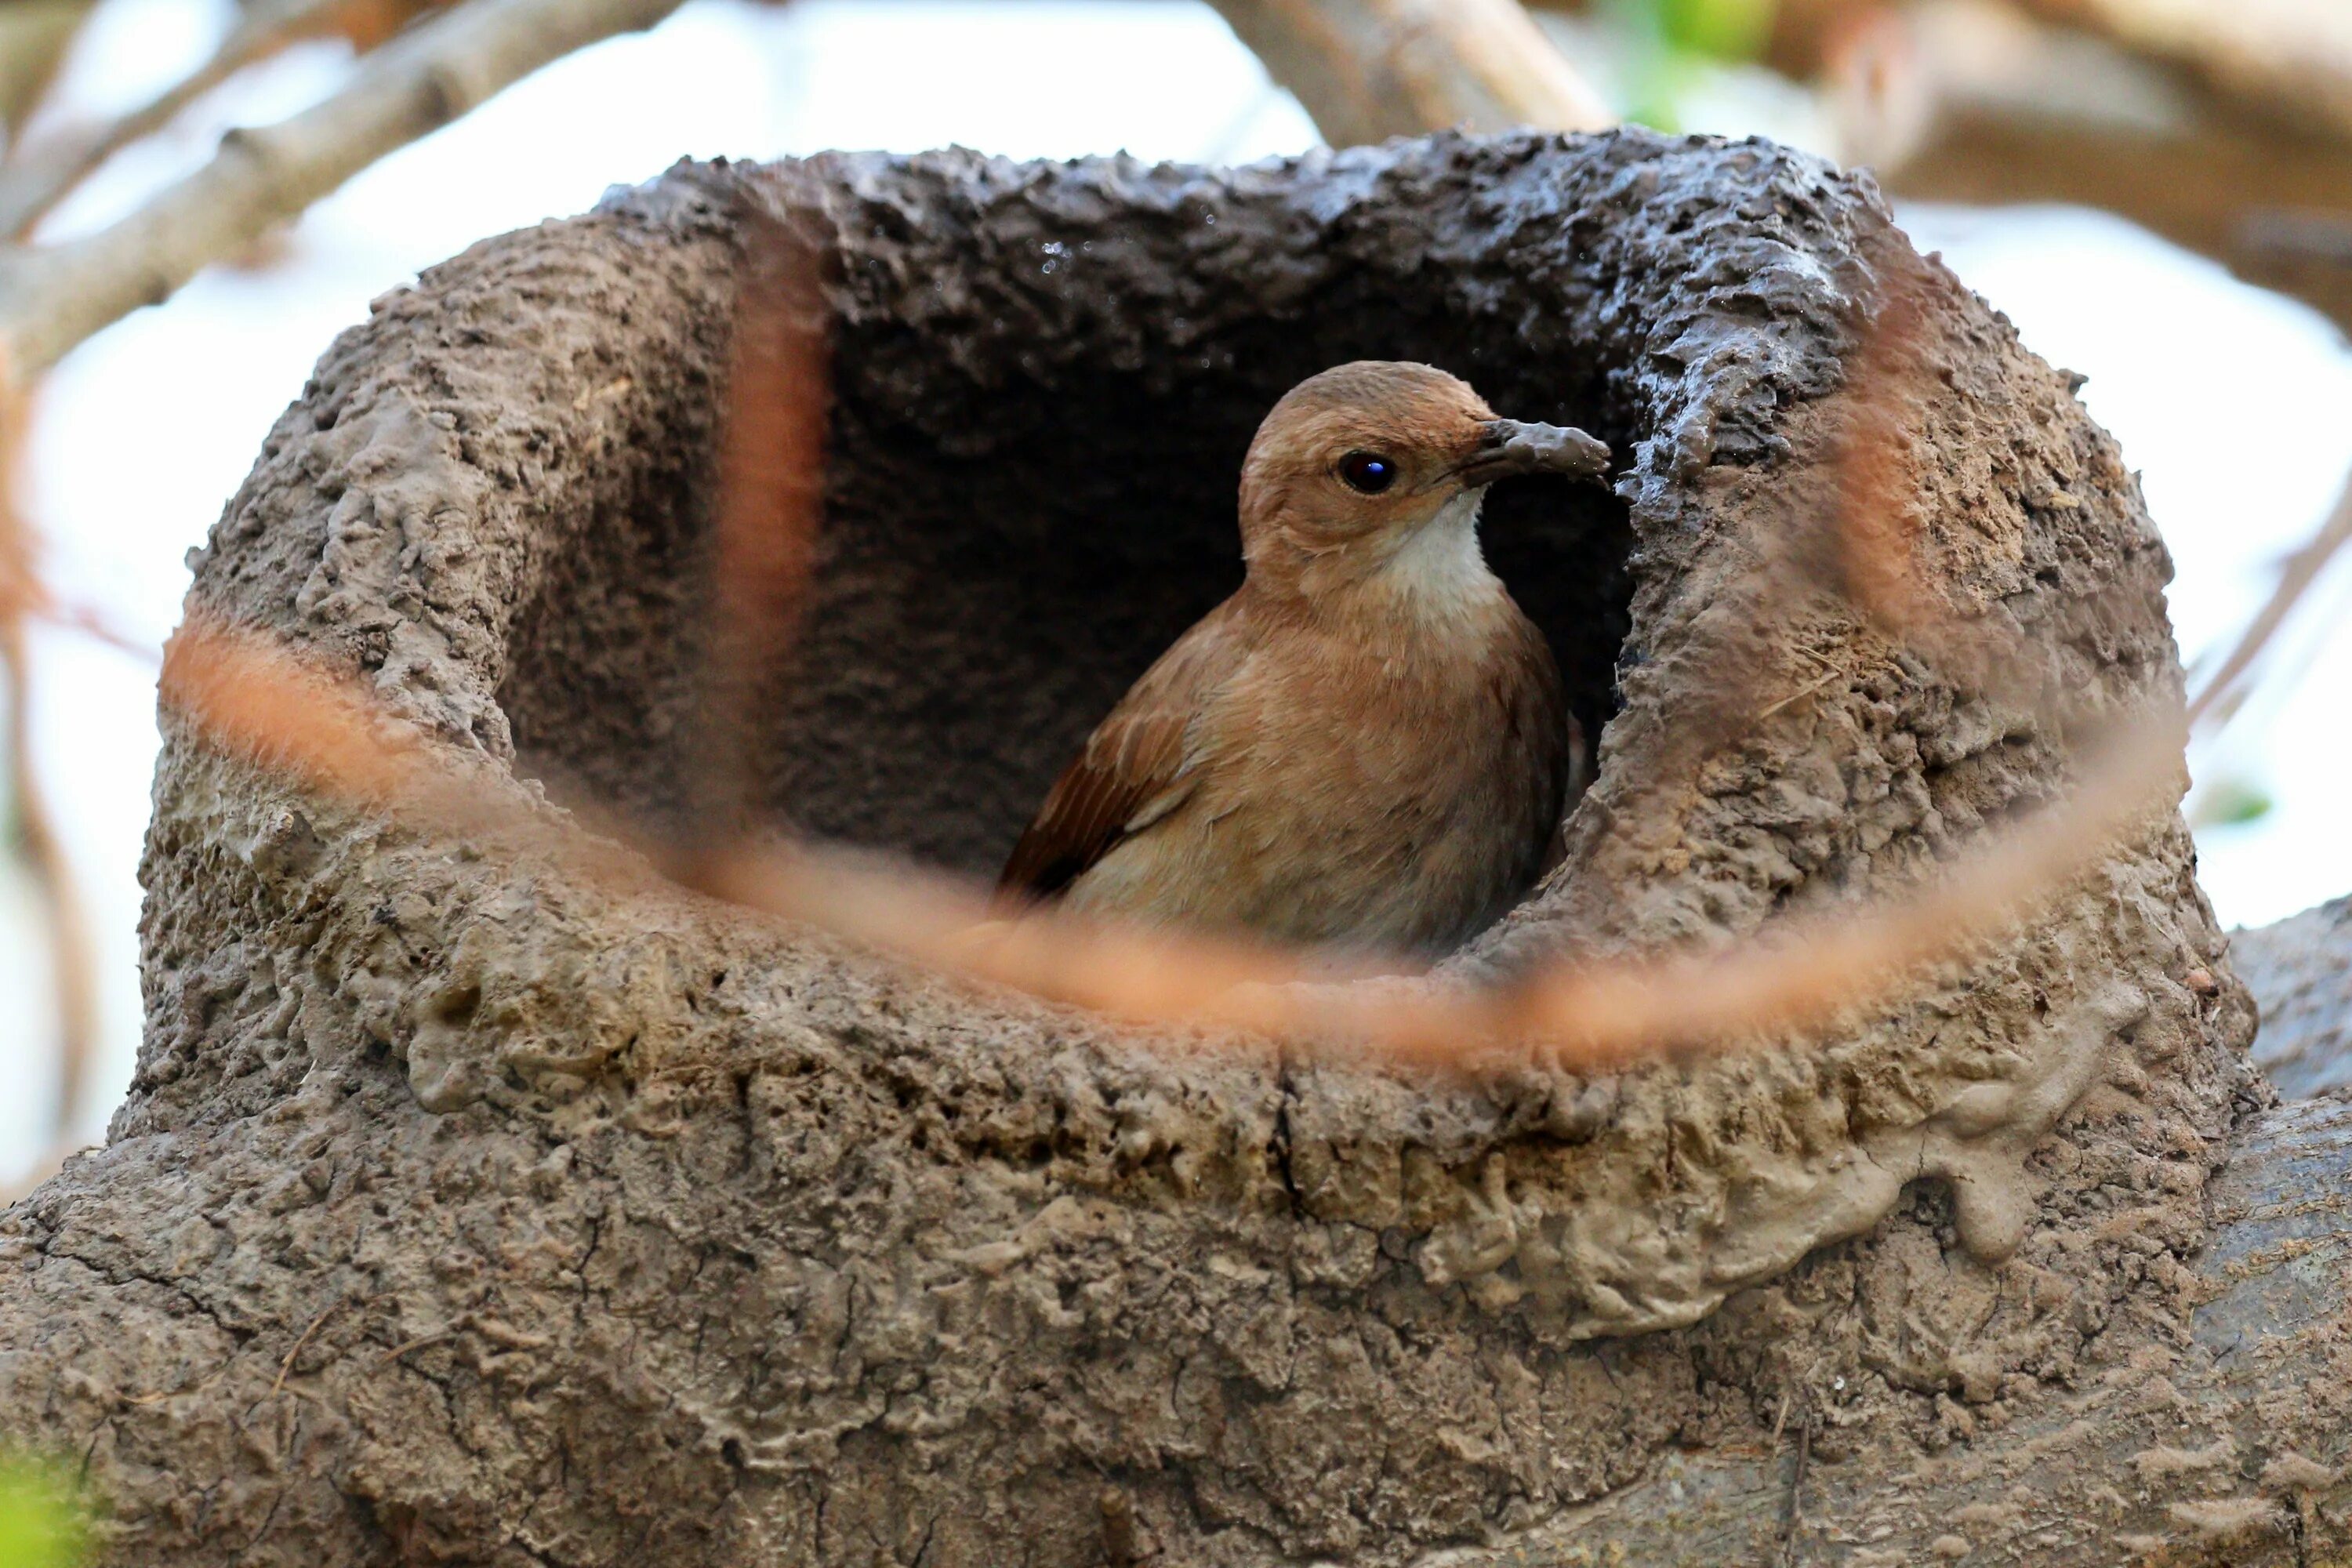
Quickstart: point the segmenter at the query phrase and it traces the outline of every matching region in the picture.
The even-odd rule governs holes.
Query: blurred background
[[[770,158],[831,147],[915,150],[955,142],[1023,159],[1127,151],[1147,159],[1235,163],[1465,120],[1576,124],[1622,117],[1672,131],[1769,136],[1877,171],[1911,237],[2012,318],[2031,348],[2088,378],[2084,399],[2122,441],[2178,563],[2171,607],[2185,660],[2227,645],[2339,500],[2352,452],[2352,3],[2326,0],[1600,0],[1528,13],[1559,56],[1528,51],[1511,0],[694,0],[634,7],[660,21],[564,52],[438,131],[400,142],[292,222],[249,225],[172,297],[78,341],[30,387],[12,487],[51,614],[21,616],[5,693],[16,759],[0,786],[0,1192],[49,1157],[74,1040],[81,1061],[66,1134],[95,1142],[128,1079],[139,1037],[136,873],[154,748],[154,658],[177,617],[188,549],[200,542],[331,337],[423,268],[488,235],[578,210],[684,156]],[[0,5],[0,222],[19,242],[0,255],[0,315],[18,336],[49,328],[29,265],[140,225],[173,185],[225,155],[223,134],[329,104],[428,29],[478,22],[502,0],[18,0]],[[2352,889],[2352,816],[2338,805],[2351,752],[2352,637],[2336,637],[2351,589],[2333,570],[2271,650],[2230,729],[2192,758],[2202,879],[2225,924],[2261,924]],[[1340,47],[1305,47],[1283,18],[1322,12]],[[1369,94],[1351,50],[1390,51]]]

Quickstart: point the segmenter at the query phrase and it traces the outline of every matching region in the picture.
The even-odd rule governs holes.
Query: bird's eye
[[[1365,494],[1379,494],[1391,487],[1397,476],[1397,466],[1390,459],[1371,452],[1355,451],[1348,454],[1341,459],[1339,468],[1340,477],[1349,488]]]

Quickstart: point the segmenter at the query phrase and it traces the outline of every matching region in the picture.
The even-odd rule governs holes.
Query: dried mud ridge
[[[115,1563],[1189,1564],[1765,1561],[1903,1562],[2035,1529],[2040,1562],[2114,1562],[2121,1534],[2181,1532],[2172,1503],[2247,1489],[2221,1538],[2291,1553],[2333,1526],[2310,1479],[2259,1489],[2298,1427],[2272,1411],[2225,1455],[2133,1465],[2084,1438],[2002,1472],[2007,1442],[2089,1389],[2189,1386],[2210,1175],[2263,1091],[2242,1059],[2252,1026],[2172,815],[2152,821],[2047,917],[1897,1008],[1788,1046],[1588,1082],[1532,1069],[1473,1086],[1227,1052],[1141,1051],[1076,1017],[936,983],[688,900],[625,903],[540,865],[465,854],[222,758],[169,723],[146,863],[146,1047],[110,1142],[0,1219],[0,1427],[78,1451],[116,1510]],[[1526,483],[1492,507],[1493,556],[1556,644],[1601,757],[1560,878],[1457,962],[1474,973],[1542,952],[1748,934],[1773,916],[1902,886],[1988,821],[2054,792],[2068,753],[2024,697],[1979,691],[1821,604],[1769,602],[1765,542],[1818,504],[1858,323],[1892,275],[1913,279],[1923,365],[1901,388],[1920,559],[1937,592],[2021,636],[2031,678],[2098,710],[2179,693],[2160,589],[2169,565],[2116,448],[2001,319],[1908,249],[1868,182],[1772,147],[1622,136],[1428,141],[1226,172],[932,155],[679,169],[580,218],[488,242],[388,297],[329,351],[201,553],[191,601],[328,658],[518,793],[681,815],[730,302],[747,196],[835,251],[839,396],[818,596],[796,670],[761,715],[771,797],[809,828],[979,870],[999,858],[1060,759],[1148,659],[1234,581],[1231,476],[1263,408],[1306,372],[1365,354],[1434,360],[1517,416],[1579,423],[1632,458],[1617,499]],[[1792,697],[1733,744],[1692,747],[1737,680]],[[2343,1363],[2297,1393],[2340,1411]]]

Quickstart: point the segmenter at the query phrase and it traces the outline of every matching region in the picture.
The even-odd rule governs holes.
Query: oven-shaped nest
[[[300,1245],[189,1252],[256,1313],[308,1324],[342,1271],[353,1303],[314,1342],[375,1346],[304,1373],[334,1419],[271,1485],[336,1561],[397,1541],[457,1560],[867,1563],[1102,1563],[1389,1562],[1540,1520],[1629,1480],[1668,1447],[1756,1436],[1790,1405],[1990,1397],[2071,1365],[2137,1254],[2078,1234],[2118,1190],[2190,1237],[2251,1030],[2173,813],[2158,814],[2012,933],[1803,1038],[1589,1078],[1532,1066],[1466,1080],[1257,1047],[1157,1048],[1085,1016],[933,977],[695,899],[627,897],[538,860],[480,853],[216,751],[170,713],[147,866],[148,1042],[108,1163],[168,1164],[195,1229],[303,1224]],[[1920,885],[1985,828],[2061,794],[2075,752],[2040,691],[2078,715],[2179,700],[2161,545],[2113,444],[2000,317],[1908,248],[1868,181],[1773,147],[1629,133],[1584,139],[1447,137],[1213,172],[1108,159],[1034,165],[959,153],[680,168],[581,217],[486,243],[384,300],[324,358],[199,560],[192,605],[309,649],[548,813],[591,804],[656,822],[689,813],[734,302],[747,249],[779,224],[824,249],[835,369],[824,514],[800,640],[757,710],[758,795],[781,825],[983,876],[994,870],[1062,762],[1151,658],[1239,581],[1233,487],[1256,420],[1302,376],[1350,358],[1422,359],[1461,374],[1507,415],[1583,426],[1620,454],[1616,492],[1516,480],[1488,508],[1489,557],[1551,642],[1598,759],[1556,875],[1444,977],[1475,979],[1542,958],[1729,942]],[[1866,323],[1898,273],[1909,289],[1895,507],[1923,582],[2014,639],[2017,678],[1985,683],[1823,604],[1769,593],[1790,529],[1825,503]],[[164,1357],[187,1324],[89,1354]],[[134,1512],[164,1481],[115,1462]],[[156,1247],[197,1247],[168,1216],[142,1222]],[[224,1437],[223,1476],[261,1464]],[[647,1487],[694,1510],[631,1508]]]

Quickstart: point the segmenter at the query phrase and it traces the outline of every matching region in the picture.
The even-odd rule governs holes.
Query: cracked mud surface
[[[0,1220],[0,1425],[79,1449],[118,1508],[121,1563],[1391,1563],[1510,1539],[1656,1475],[1664,1455],[1769,1452],[1794,1409],[1826,1464],[1886,1443],[1917,1455],[2030,1415],[2044,1398],[2182,1326],[2207,1179],[2257,1089],[2242,1058],[2251,1025],[2172,815],[2150,820],[2046,915],[1893,1009],[1769,1048],[1588,1082],[1531,1068],[1471,1085],[1233,1051],[1150,1052],[1066,1015],[945,986],[682,898],[625,901],[537,865],[462,854],[213,754],[170,721],[145,870],[148,1039],[112,1141]],[[2179,689],[2160,592],[2169,564],[2116,447],[2000,318],[1907,250],[1867,183],[1771,147],[1624,136],[1429,142],[1229,173],[934,155],[681,170],[585,217],[486,243],[385,300],[331,350],[215,531],[191,600],[312,649],[517,791],[677,813],[741,190],[837,248],[838,398],[816,608],[763,736],[770,798],[803,826],[974,870],[992,868],[1068,749],[1159,648],[1234,581],[1231,475],[1264,406],[1307,370],[1368,353],[1445,363],[1516,416],[1578,422],[1633,458],[1617,501],[1529,484],[1490,509],[1496,563],[1553,639],[1601,759],[1560,877],[1457,963],[1727,937],[1916,881],[1990,822],[2061,787],[2069,748],[2019,693],[1987,694],[1818,605],[1748,624],[1769,539],[1818,497],[1859,314],[1897,270],[1920,289],[1922,370],[1904,384],[1913,546],[1941,594],[2023,636],[2031,680],[2100,712]],[[1693,748],[1735,671],[1779,704],[1734,742]]]

